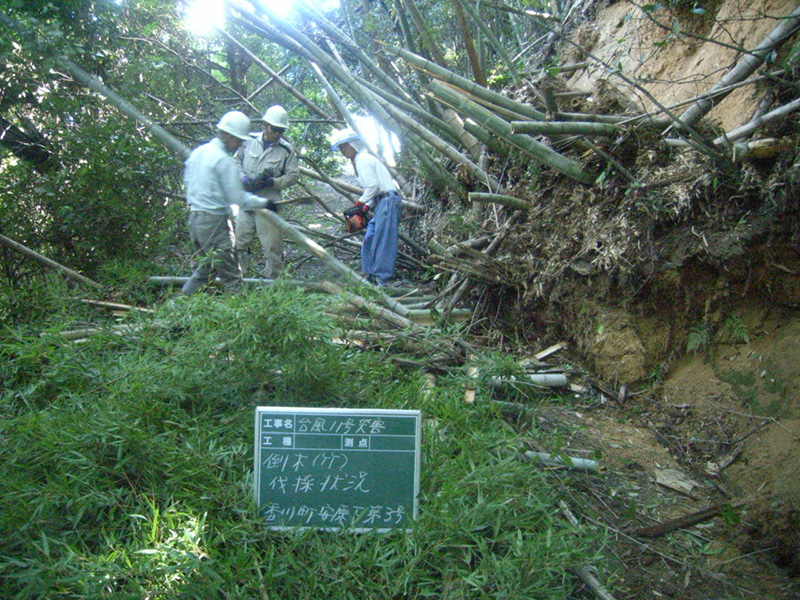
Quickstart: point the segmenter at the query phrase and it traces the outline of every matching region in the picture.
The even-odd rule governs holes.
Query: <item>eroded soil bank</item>
[[[596,499],[593,509],[618,532],[613,552],[628,572],[627,580],[616,583],[631,598],[800,598],[800,166],[798,118],[790,117],[773,122],[756,135],[784,140],[778,153],[760,160],[719,159],[664,146],[658,133],[633,128],[596,145],[619,162],[611,169],[596,149],[583,149],[582,160],[603,177],[591,189],[569,184],[530,164],[512,164],[513,196],[529,199],[533,208],[507,236],[499,253],[507,285],[477,287],[472,297],[486,319],[486,335],[501,345],[530,347],[532,354],[558,341],[570,344],[559,361],[580,365],[594,394],[540,414],[541,423],[569,434],[566,451],[600,453],[605,465],[605,478],[583,480],[583,493]],[[716,19],[681,21],[692,36],[672,36],[629,2],[602,4],[577,31],[574,39],[594,56],[653,81],[647,89],[664,104],[679,102],[703,91],[737,59],[730,47],[705,42],[708,37],[753,47],[795,6],[789,1],[746,3],[736,0],[704,6]],[[590,90],[592,97],[572,101],[571,110],[609,114],[650,108],[648,103],[595,64],[591,69],[554,78],[554,90]],[[748,121],[764,100],[779,104],[800,96],[794,77],[773,86],[766,82],[744,88],[721,103],[698,128],[710,138]],[[717,504],[729,506],[714,518],[656,540],[643,541],[632,534],[646,523],[660,522]],[[472,237],[497,230],[502,221],[496,211],[484,210]],[[677,473],[691,484],[679,491],[664,484],[665,472]],[[587,55],[572,47],[563,53],[564,62],[585,60]],[[785,64],[778,55],[765,71]],[[781,51],[784,58],[793,51],[795,40]]]

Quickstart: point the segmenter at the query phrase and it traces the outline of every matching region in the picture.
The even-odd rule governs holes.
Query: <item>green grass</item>
[[[486,402],[462,403],[464,376],[441,377],[434,393],[423,395],[422,373],[400,371],[382,357],[333,345],[336,327],[324,313],[326,299],[278,286],[229,298],[198,296],[185,299],[175,308],[139,318],[137,334],[95,336],[82,343],[65,343],[56,333],[74,326],[68,304],[58,308],[59,319],[49,319],[48,334],[7,327],[0,336],[0,377],[4,381],[0,407],[0,597],[7,599],[182,598],[270,599],[569,598],[580,585],[569,572],[577,566],[602,566],[603,533],[575,529],[559,517],[557,489],[547,474],[516,458],[520,433]],[[306,530],[278,533],[266,529],[253,502],[253,411],[256,405],[422,409],[424,417],[420,516],[409,532],[353,534]]]

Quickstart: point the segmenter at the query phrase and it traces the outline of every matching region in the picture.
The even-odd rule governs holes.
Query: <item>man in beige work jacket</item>
[[[259,239],[265,258],[264,276],[273,280],[283,272],[283,237],[281,231],[264,216],[264,210],[278,210],[274,203],[281,199],[282,191],[299,181],[299,172],[297,155],[293,146],[282,137],[289,125],[288,114],[284,108],[276,105],[269,108],[263,118],[263,133],[258,137],[247,140],[237,152],[235,158],[239,162],[243,177],[242,181],[245,190],[271,201],[269,209],[239,211],[236,220],[236,248],[242,271],[246,272],[252,261],[251,247],[255,236]]]

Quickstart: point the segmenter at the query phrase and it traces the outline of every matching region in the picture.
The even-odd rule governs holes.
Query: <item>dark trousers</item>
[[[188,295],[213,282],[216,276],[220,278],[224,290],[231,293],[236,291],[242,286],[242,274],[236,258],[234,247],[234,231],[231,223],[227,216],[200,211],[191,211],[189,218],[189,233],[195,249],[195,255],[198,261],[198,266],[187,282],[183,285],[181,293]]]

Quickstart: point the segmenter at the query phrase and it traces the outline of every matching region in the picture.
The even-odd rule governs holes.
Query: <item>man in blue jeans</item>
[[[338,150],[352,162],[363,192],[356,204],[365,215],[371,210],[375,213],[367,226],[361,248],[361,268],[368,280],[380,286],[385,287],[394,274],[398,248],[398,227],[401,214],[402,200],[396,189],[388,169],[376,158],[366,151],[363,141],[352,129],[347,128],[336,132],[331,148],[332,152]]]

